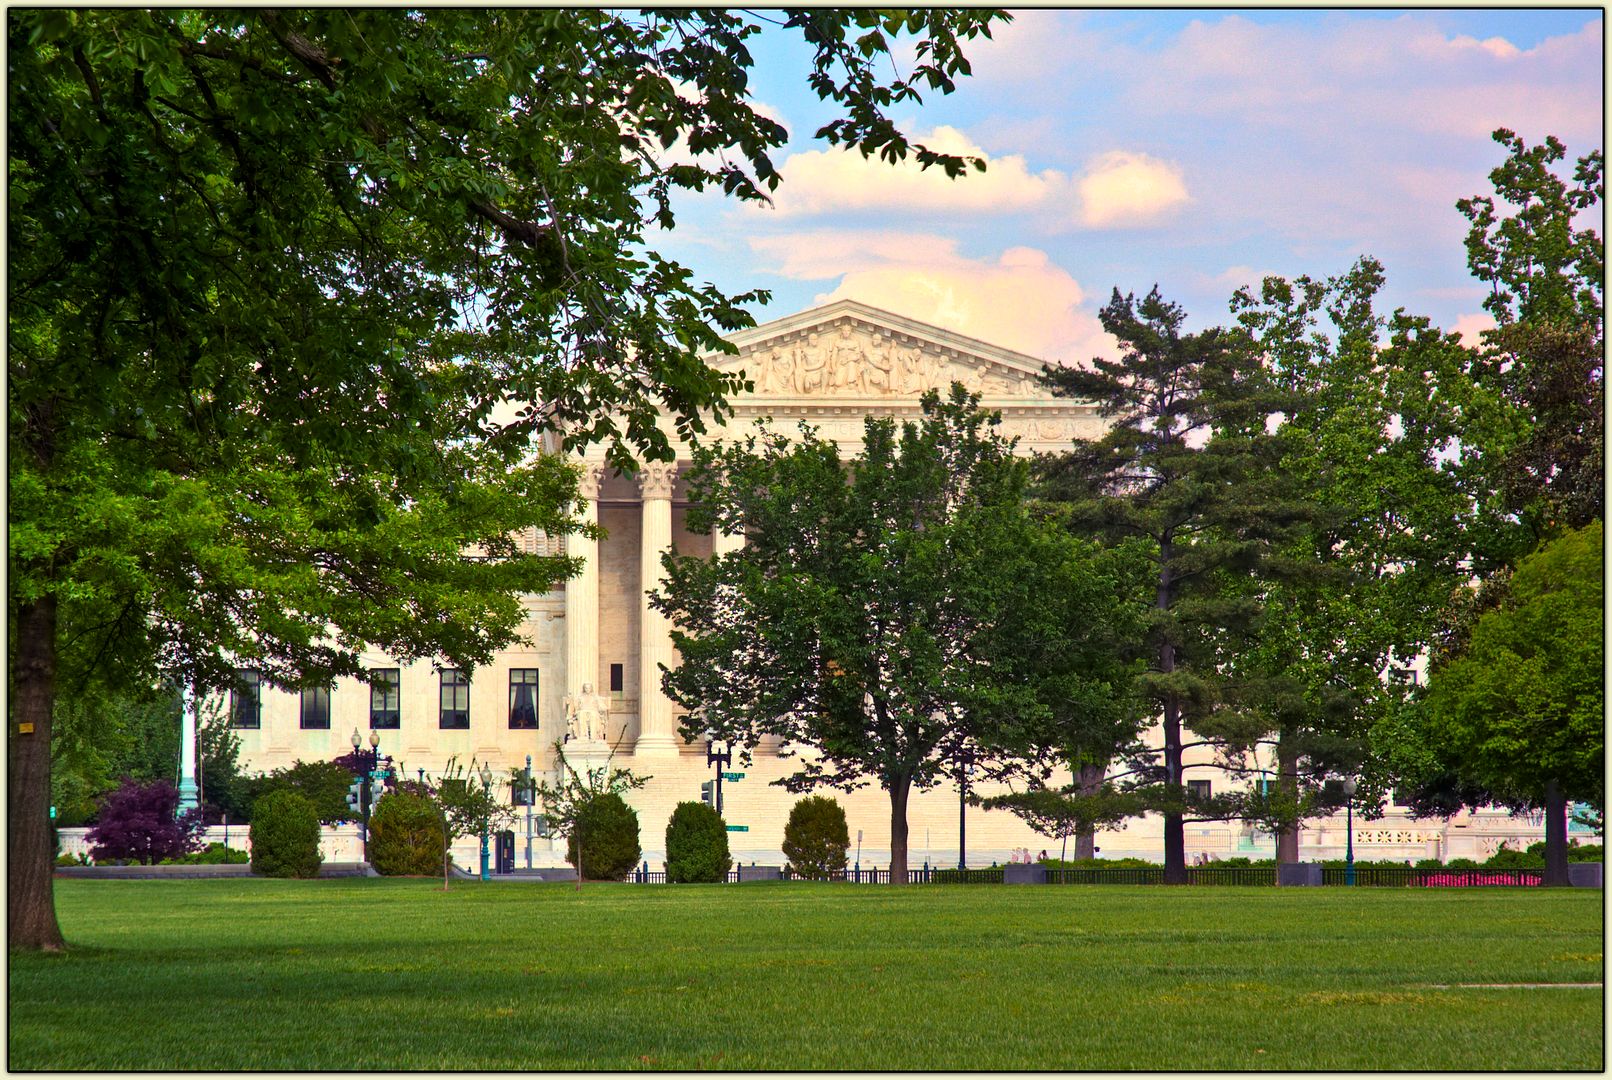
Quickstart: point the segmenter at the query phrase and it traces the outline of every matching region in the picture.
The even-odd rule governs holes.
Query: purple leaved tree
[[[150,865],[168,858],[176,858],[200,849],[203,824],[200,810],[194,809],[178,815],[179,792],[171,783],[160,780],[145,785],[126,777],[122,785],[104,798],[97,823],[87,834],[94,860],[131,859]]]

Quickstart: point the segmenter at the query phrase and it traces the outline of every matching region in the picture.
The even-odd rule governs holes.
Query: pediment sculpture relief
[[[954,380],[962,382],[970,391],[989,396],[1029,396],[1038,392],[1034,377],[984,362],[947,362],[916,345],[859,333],[848,323],[830,331],[811,332],[803,339],[759,348],[736,363],[752,378],[758,396],[814,396],[855,395],[916,397],[929,390],[945,390]]]

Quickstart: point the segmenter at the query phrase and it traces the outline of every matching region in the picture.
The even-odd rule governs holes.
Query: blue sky
[[[1467,333],[1483,327],[1482,289],[1467,273],[1457,198],[1488,192],[1487,174],[1503,156],[1488,132],[1504,125],[1533,144],[1554,133],[1575,157],[1603,145],[1603,24],[1595,10],[1174,10],[1028,11],[967,50],[975,71],[955,92],[896,114],[908,134],[945,149],[986,155],[989,171],[957,181],[865,161],[814,141],[811,133],[832,114],[806,87],[807,53],[795,38],[770,31],[755,42],[754,98],[791,131],[791,144],[774,157],[785,180],[771,208],[742,207],[711,193],[683,199],[675,232],[654,238],[659,247],[726,289],[769,288],[774,302],[755,313],[763,321],[847,296],[1054,361],[1111,351],[1095,317],[1114,287],[1141,293],[1156,283],[1201,326],[1225,321],[1231,292],[1268,274],[1326,276],[1343,272],[1362,254],[1382,260],[1389,278],[1383,307],[1401,307]]]

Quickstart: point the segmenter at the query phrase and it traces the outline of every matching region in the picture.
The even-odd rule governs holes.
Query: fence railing
[[[1531,870],[1356,867],[1355,886],[1398,887],[1541,886],[1543,871]],[[1048,884],[1079,885],[1163,885],[1164,869],[1156,867],[1104,867],[1100,868],[1048,868]],[[1206,867],[1187,868],[1188,885],[1275,886],[1274,867]],[[909,870],[908,882],[915,884],[1001,884],[1005,875],[1002,867],[966,869],[922,867]],[[830,872],[827,880],[855,884],[890,884],[890,870],[869,867]],[[666,884],[667,872],[639,868],[625,880],[633,883]],[[1322,868],[1322,884],[1330,887],[1347,885],[1346,868]],[[732,868],[725,877],[728,883],[740,882],[740,870]],[[791,874],[787,867],[781,873],[782,880],[808,880]]]
[[[1466,869],[1395,867],[1356,867],[1354,871],[1355,886],[1392,887],[1537,886],[1542,884],[1543,872],[1539,870],[1470,868]],[[1346,868],[1325,867],[1322,871],[1322,885],[1346,885],[1348,872]]]

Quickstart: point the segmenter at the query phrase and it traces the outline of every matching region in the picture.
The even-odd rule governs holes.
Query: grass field
[[[1461,984],[1598,983],[1604,978],[1601,891],[938,886],[904,888],[794,883],[700,886],[488,884],[334,878],[314,881],[57,881],[58,911],[72,950],[63,956],[11,955],[9,1065],[13,1069],[946,1069],[1602,1069],[1602,988],[1467,988]]]

